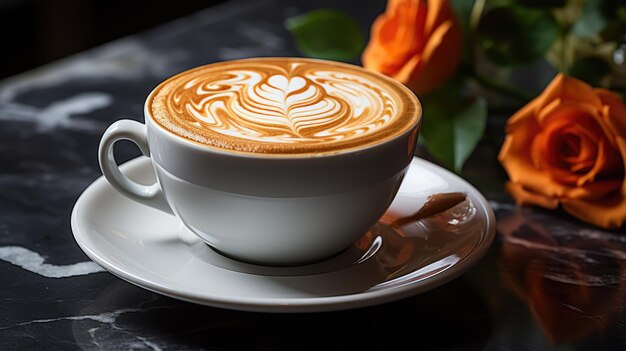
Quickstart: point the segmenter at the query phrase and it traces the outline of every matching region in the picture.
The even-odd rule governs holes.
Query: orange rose
[[[404,83],[417,94],[425,93],[445,83],[454,73],[459,63],[462,51],[462,37],[460,27],[447,1],[443,0],[389,0],[386,11],[376,19],[372,26],[371,37],[362,57],[364,67],[372,69],[392,77]]]
[[[531,204],[553,209],[561,205],[565,211],[584,221],[606,229],[621,227],[626,219],[626,185],[624,174],[626,158],[626,107],[618,96],[607,90],[593,88],[581,81],[559,73],[540,96],[530,102],[510,118],[507,124],[506,139],[498,157],[511,179],[506,188],[519,204]]]

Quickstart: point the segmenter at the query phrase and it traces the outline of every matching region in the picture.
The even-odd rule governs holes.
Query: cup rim
[[[171,80],[186,72],[201,69],[211,63],[184,70],[167,78],[152,89],[144,103],[144,118],[147,126],[153,126],[153,129],[165,137],[175,142],[198,151],[221,155],[246,159],[268,159],[277,160],[284,159],[288,160],[328,158],[344,156],[364,152],[384,146],[414,132],[415,128],[419,126],[422,121],[423,115],[423,109],[421,101],[410,89],[400,82],[388,76],[370,69],[356,65],[342,62],[320,59],[296,57],[279,56],[273,57],[254,57],[232,60],[227,60],[231,62],[244,61],[258,61],[295,58],[302,60],[316,62],[330,62],[334,64],[346,66],[363,70],[380,78],[391,85],[395,86],[404,91],[414,98],[416,118],[414,122],[406,130],[391,137],[383,141],[369,144],[365,146],[357,146],[349,148],[315,153],[297,153],[293,154],[259,153],[247,152],[223,148],[205,144],[201,144],[182,137],[165,128],[155,121],[149,106],[156,93],[160,90],[161,86],[166,84]],[[223,62],[218,60],[216,63]]]

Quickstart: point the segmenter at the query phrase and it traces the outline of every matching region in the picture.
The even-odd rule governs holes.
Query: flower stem
[[[469,24],[470,27],[472,31],[476,31],[477,28],[481,17],[483,12],[486,5],[486,0],[475,0],[470,13]]]
[[[476,73],[473,77],[479,84],[493,91],[497,92],[510,98],[524,102],[531,100],[534,97],[526,91],[517,88],[506,84],[502,82],[480,74]]]

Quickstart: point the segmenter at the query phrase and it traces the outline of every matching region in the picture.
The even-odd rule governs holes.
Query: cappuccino
[[[163,82],[150,93],[144,106],[145,125],[133,120],[117,120],[104,132],[98,153],[101,170],[112,186],[128,198],[178,217],[183,225],[209,245],[227,256],[247,262],[268,265],[294,265],[315,262],[332,256],[351,246],[383,215],[393,199],[413,158],[421,117],[420,103],[410,90],[392,79],[356,66],[328,61],[298,58],[257,58],[217,63],[186,71]],[[157,181],[149,185],[137,183],[120,171],[114,157],[113,147],[118,140],[130,140],[138,146],[144,155],[151,158]]]
[[[280,155],[331,154],[381,143],[405,133],[415,126],[421,114],[419,103],[413,93],[401,84],[389,78],[354,65],[302,58],[254,58],[211,64],[183,72],[165,81],[155,89],[148,101],[147,110],[158,125],[177,136],[198,144],[231,152]]]

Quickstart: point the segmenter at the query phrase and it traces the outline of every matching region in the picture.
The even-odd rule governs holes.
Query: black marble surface
[[[484,144],[468,162],[464,176],[488,197],[498,216],[498,237],[488,255],[464,276],[435,290],[396,302],[354,310],[326,313],[285,315],[239,312],[190,304],[154,294],[116,278],[88,260],[73,239],[69,222],[71,210],[80,193],[100,175],[95,155],[101,134],[112,121],[122,118],[142,119],[142,104],[149,91],[164,78],[185,69],[210,62],[252,56],[297,56],[289,35],[282,26],[283,19],[315,7],[338,7],[358,17],[365,33],[373,18],[384,8],[384,2],[332,1],[232,1],[136,36],[132,36],[39,69],[0,82],[0,350],[118,350],[317,349],[385,349],[406,348],[428,350],[626,350],[626,236],[589,227],[561,213],[515,207],[501,189],[505,178],[495,158],[497,150]],[[139,155],[131,145],[121,145],[117,151],[120,162]],[[489,131],[497,139],[503,123],[492,122]]]

